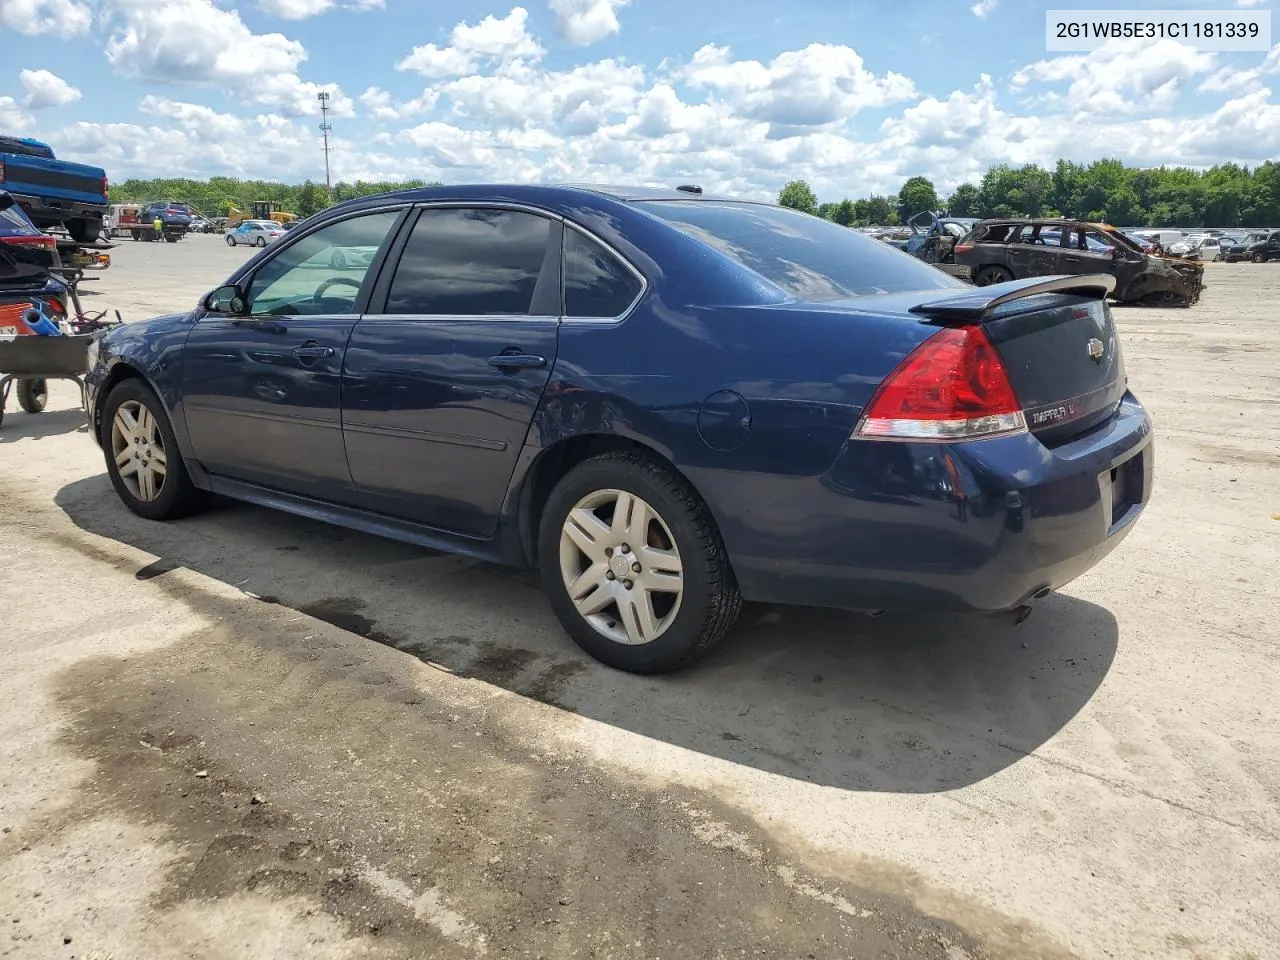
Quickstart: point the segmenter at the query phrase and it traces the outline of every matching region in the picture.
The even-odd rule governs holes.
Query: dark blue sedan
[[[1042,278],[974,288],[859,232],[784,208],[675,190],[532,186],[422,188],[353,201],[320,213],[253,258],[191,311],[112,329],[98,343],[89,380],[88,412],[116,491],[134,513],[161,521],[194,509],[209,491],[486,561],[539,566],[551,604],[573,639],[603,662],[638,673],[672,670],[713,645],[730,629],[743,600],[830,606],[873,613],[896,608],[1016,612],[1097,564],[1130,530],[1152,490],[1152,422],[1128,388],[1104,276]],[[370,259],[333,254],[371,247]]]

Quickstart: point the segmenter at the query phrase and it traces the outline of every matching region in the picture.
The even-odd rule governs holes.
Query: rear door
[[[424,207],[406,235],[396,269],[376,290],[369,311],[356,326],[347,349],[342,391],[346,455],[362,506],[476,538],[491,537],[518,456],[554,364],[561,310],[561,224],[558,219],[526,209],[480,205]]]
[[[347,343],[374,278],[370,264],[335,271],[330,265],[333,248],[386,243],[404,210],[394,208],[353,216],[315,229],[262,262],[247,281],[249,305],[247,316],[208,311],[199,318],[186,343],[182,365],[183,407],[195,456],[210,473],[324,500],[351,502],[352,488],[341,431],[341,374]]]
[[[1055,252],[1056,266],[1046,273],[1071,275],[1104,274],[1115,274],[1116,247],[1099,232],[1091,228],[1077,227],[1063,231],[1063,245]]]

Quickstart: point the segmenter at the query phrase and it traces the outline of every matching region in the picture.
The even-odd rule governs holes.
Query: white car
[[[228,246],[236,246],[242,244],[259,247],[263,247],[285,235],[285,231],[282,225],[270,220],[246,220],[237,227],[230,230],[225,234],[225,239]]]

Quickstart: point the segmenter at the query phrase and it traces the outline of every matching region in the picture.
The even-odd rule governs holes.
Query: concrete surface
[[[9,412],[0,431],[0,656],[0,957],[128,960],[375,957],[1182,958],[1209,960],[1280,957],[1280,727],[1276,569],[1280,568],[1279,265],[1210,265],[1204,302],[1190,310],[1118,310],[1132,385],[1156,416],[1159,455],[1154,499],[1133,535],[1108,559],[1017,628],[958,619],[862,618],[818,611],[748,608],[732,636],[710,659],[675,677],[648,680],[610,672],[585,659],[557,627],[532,577],[230,503],[178,524],[150,524],[127,513],[114,496],[69,387],[55,385],[49,413]],[[128,319],[187,307],[250,254],[198,235],[175,245],[124,244],[86,304],[119,307]]]

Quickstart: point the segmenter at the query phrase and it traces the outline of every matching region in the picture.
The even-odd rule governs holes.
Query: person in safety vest
[[[164,225],[163,220],[159,215],[157,215],[153,225],[157,235],[158,236],[162,234]]]

